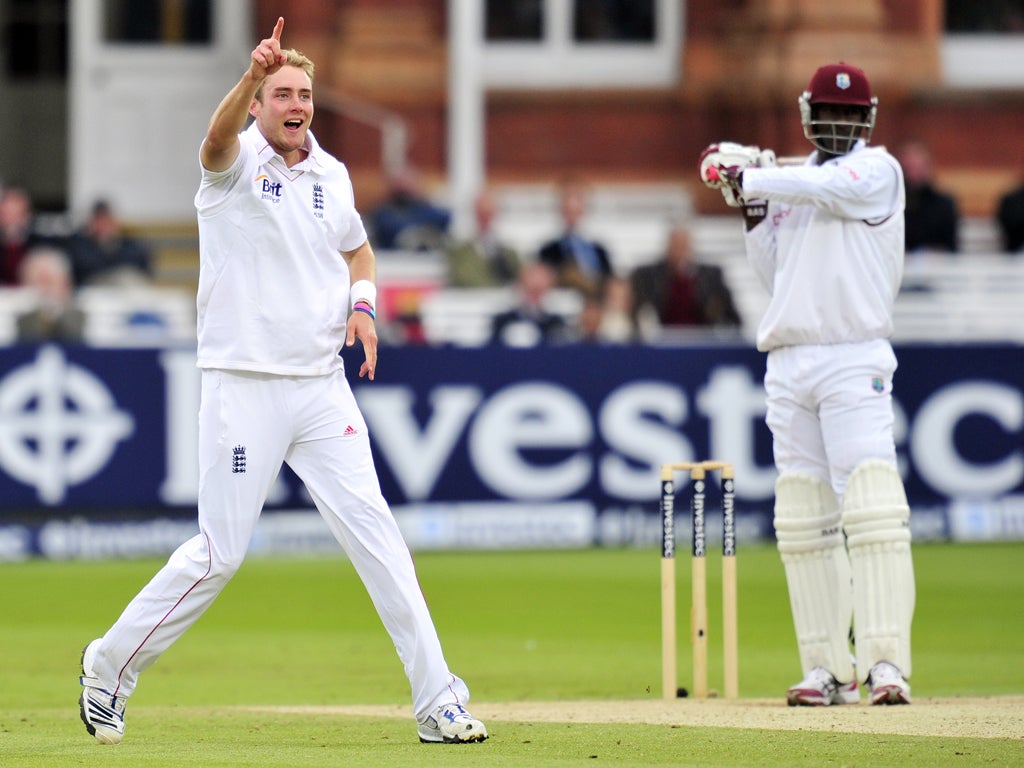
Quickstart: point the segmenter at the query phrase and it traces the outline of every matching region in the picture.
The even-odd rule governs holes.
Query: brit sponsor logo
[[[268,200],[276,204],[280,202],[283,192],[283,185],[279,182],[273,182],[267,174],[261,174],[255,180],[262,200]]]

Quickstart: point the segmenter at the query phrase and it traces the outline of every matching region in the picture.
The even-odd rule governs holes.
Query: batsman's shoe
[[[83,688],[80,698],[80,716],[89,734],[95,737],[101,744],[117,744],[122,741],[125,727],[124,714],[126,703],[125,697],[115,695],[103,688],[100,682],[93,674],[92,666],[99,640],[94,640],[85,647],[82,656],[82,674],[80,681]]]
[[[829,671],[821,667],[815,667],[808,674],[806,678],[787,691],[787,705],[792,706],[825,706],[841,704],[855,704],[859,702],[860,696],[856,679],[848,683],[839,683]]]
[[[438,706],[427,719],[418,726],[419,740],[424,743],[462,743],[483,741],[489,737],[485,725],[473,717],[461,704],[451,703]]]
[[[870,692],[870,704],[875,705],[909,704],[911,700],[909,684],[895,665],[887,662],[879,662],[872,667],[869,674],[868,681]]]

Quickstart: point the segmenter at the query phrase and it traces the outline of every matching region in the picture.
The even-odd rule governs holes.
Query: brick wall
[[[998,196],[1024,173],[1024,163],[1017,138],[1024,114],[1024,94],[964,94],[942,87],[939,67],[942,2],[938,0],[861,0],[847,4],[812,0],[688,0],[678,86],[643,91],[507,92],[489,94],[487,102],[487,174],[493,181],[551,181],[569,172],[583,173],[595,180],[678,181],[693,188],[698,207],[719,210],[720,201],[694,185],[696,157],[709,142],[725,138],[775,147],[780,154],[802,153],[810,149],[801,132],[795,100],[818,65],[843,58],[866,69],[881,102],[875,141],[893,146],[908,136],[922,137],[933,149],[939,182],[959,197],[965,214],[989,216]],[[446,163],[446,0],[304,0],[289,3],[285,42],[312,55],[318,64],[318,86],[401,114],[411,127],[410,157],[428,183],[443,183]],[[314,125],[322,142],[348,163],[364,206],[381,197],[384,187],[378,133],[320,108]],[[257,0],[257,29],[271,29],[279,6],[267,0]]]

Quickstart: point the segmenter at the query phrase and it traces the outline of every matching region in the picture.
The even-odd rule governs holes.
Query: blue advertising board
[[[414,545],[535,544],[622,544],[646,540],[656,516],[660,463],[714,458],[735,464],[738,513],[754,521],[752,532],[768,530],[774,485],[770,437],[764,424],[763,355],[743,345],[669,347],[572,345],[536,349],[383,347],[374,383],[349,376],[368,424],[383,489]],[[40,550],[36,530],[53,520],[134,521],[194,518],[197,488],[196,451],[199,377],[193,348],[117,349],[47,345],[0,348],[0,526],[21,526],[9,551]],[[898,452],[911,506],[923,522],[932,514],[941,535],[1024,536],[1024,362],[1019,345],[900,346],[895,388]],[[297,478],[285,470],[267,503],[267,510],[309,510],[312,506]],[[358,370],[358,350],[345,351],[349,371]],[[449,537],[452,527],[471,532],[469,540]],[[0,529],[0,559],[6,546]]]

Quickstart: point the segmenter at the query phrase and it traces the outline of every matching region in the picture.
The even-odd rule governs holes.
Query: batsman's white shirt
[[[855,628],[856,672],[863,682],[877,661],[896,663],[904,675],[911,675],[910,630],[914,589],[902,487],[895,472],[861,474],[860,493],[844,495],[857,469],[881,460],[898,471],[891,392],[897,361],[889,339],[893,331],[892,309],[901,281],[904,255],[904,185],[900,165],[883,148],[868,148],[861,142],[849,153],[819,165],[774,169],[744,172],[744,192],[748,199],[762,197],[769,201],[766,219],[746,234],[748,257],[772,295],[757,335],[758,348],[767,352],[765,387],[767,398],[766,422],[772,432],[774,463],[781,477],[807,474],[830,486],[839,504],[838,519],[821,497],[776,497],[775,521],[785,569],[804,674],[820,665],[845,682],[855,670],[848,660],[850,623]],[[833,534],[836,521],[845,536]]]
[[[768,200],[767,218],[745,234],[748,259],[772,297],[757,332],[757,348],[768,353],[766,376],[767,422],[772,432],[775,464],[778,472],[804,472],[820,478],[842,499],[850,473],[862,462],[876,457],[896,464],[891,393],[897,362],[889,340],[893,330],[892,309],[902,278],[904,247],[904,186],[900,164],[883,148],[868,148],[861,141],[850,153],[815,166],[812,155],[804,166],[745,170],[742,188],[747,199],[762,198]]]
[[[748,169],[743,176],[744,197],[768,199],[767,219],[745,234],[748,260],[772,297],[757,332],[757,345],[761,352],[792,345],[848,343],[890,337],[893,331],[892,309],[903,275],[905,189],[900,164],[883,148],[866,147],[861,141],[852,152],[822,164],[768,169]]]
[[[324,374],[342,367],[338,352],[344,339],[349,303],[350,275],[341,251],[356,250],[368,237],[355,205],[351,182],[345,165],[319,147],[311,132],[307,134],[310,150],[306,159],[290,168],[261,135],[255,123],[240,135],[241,149],[233,165],[221,173],[203,170],[202,183],[195,197],[200,238],[200,272],[197,298],[198,366],[299,376]]]

